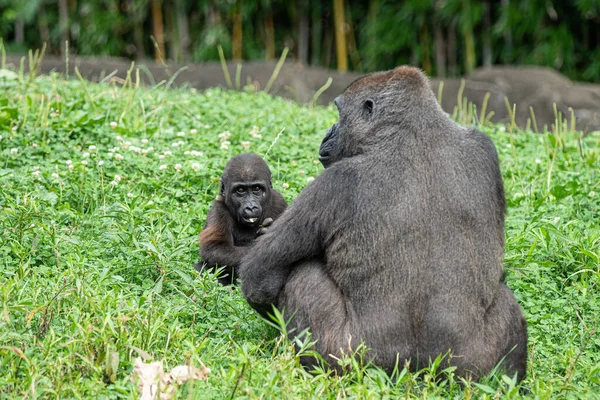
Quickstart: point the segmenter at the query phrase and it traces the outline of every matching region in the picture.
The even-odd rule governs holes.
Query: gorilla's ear
[[[368,118],[373,114],[374,108],[374,102],[372,99],[368,99],[364,101],[363,106],[363,112],[364,116]]]
[[[223,198],[225,195],[225,189],[224,184],[222,179],[219,180],[220,184],[220,194]]]

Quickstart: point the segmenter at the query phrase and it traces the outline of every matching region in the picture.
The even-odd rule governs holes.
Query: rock
[[[492,122],[510,122],[510,117],[505,99],[509,100],[511,106],[516,103],[515,121],[520,128],[533,127],[530,106],[533,110],[538,130],[543,131],[545,125],[549,130],[555,122],[554,104],[571,124],[571,107],[576,120],[576,128],[589,131],[600,130],[600,85],[574,83],[554,70],[548,68],[529,66],[496,66],[476,70],[465,78],[461,96],[476,105],[478,118],[486,95],[490,93],[487,104],[486,115],[493,111]],[[304,103],[312,102],[314,95],[332,77],[332,84],[318,98],[319,104],[327,104],[337,97],[351,83],[363,74],[343,73],[318,67],[305,66],[291,62],[285,62],[268,92],[273,94]],[[219,86],[229,87],[220,63],[189,64],[183,68],[172,64],[164,65],[145,60],[135,64],[140,68],[140,77],[144,83],[153,85],[163,81],[166,86],[179,86],[186,85],[199,89]],[[92,58],[72,57],[69,61],[69,75],[74,76],[76,66],[84,78],[96,81],[104,79],[110,74],[112,79],[124,81],[131,66],[131,60],[115,58]],[[266,88],[277,63],[264,61],[250,61],[242,64],[239,82],[241,87],[251,84],[262,90]],[[451,115],[457,105],[462,80],[457,78],[440,79],[435,78],[430,81],[436,95],[443,80],[442,108]],[[40,69],[42,73],[58,72],[65,73],[66,62],[59,57],[45,56]],[[232,84],[236,88],[236,77],[237,63],[229,62],[227,67]],[[6,61],[14,67],[20,65],[20,57],[8,56]]]

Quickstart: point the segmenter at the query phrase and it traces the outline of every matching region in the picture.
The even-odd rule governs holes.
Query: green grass
[[[220,287],[212,276],[200,276],[191,266],[199,260],[197,238],[218,188],[217,180],[228,158],[250,150],[266,157],[274,175],[274,186],[290,202],[322,168],[316,160],[319,143],[327,127],[338,118],[334,108],[307,108],[262,93],[210,91],[200,94],[188,89],[142,88],[131,83],[93,84],[54,76],[38,78],[0,71],[0,320],[0,398],[71,397],[137,397],[136,387],[129,381],[134,359],[142,354],[163,362],[166,368],[185,363],[204,364],[212,370],[208,380],[185,384],[178,393],[182,398],[299,398],[496,397],[583,398],[600,397],[600,336],[597,319],[600,313],[600,136],[593,133],[584,139],[584,156],[578,152],[578,133],[565,131],[544,135],[507,131],[498,125],[485,128],[499,149],[508,202],[506,259],[507,279],[528,319],[530,352],[527,378],[519,389],[509,377],[493,376],[479,383],[461,382],[449,372],[440,370],[435,361],[430,369],[411,374],[401,366],[392,380],[377,369],[360,364],[360,355],[342,361],[353,364],[352,372],[340,377],[323,372],[310,374],[302,369],[290,343],[246,305],[238,288]]]

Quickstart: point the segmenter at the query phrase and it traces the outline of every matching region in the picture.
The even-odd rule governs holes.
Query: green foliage
[[[346,38],[351,67],[359,73],[393,68],[401,64],[411,64],[423,67],[429,75],[461,75],[488,61],[494,64],[533,64],[555,68],[573,79],[600,82],[600,0],[511,0],[503,1],[481,0],[371,0],[367,2],[346,2]],[[243,48],[243,58],[247,60],[263,59],[272,43],[276,55],[286,47],[290,49],[292,57],[297,59],[301,43],[307,43],[312,64],[335,68],[335,33],[331,1],[299,0],[293,2],[278,0],[234,0],[224,1],[202,0],[160,0],[162,16],[152,12],[152,0],[61,0],[68,4],[68,19],[64,22],[73,55],[107,55],[134,58],[154,56],[154,46],[150,37],[159,35],[153,28],[162,23],[166,52],[162,57],[180,62],[202,62],[219,60],[217,46],[222,46],[229,59],[234,47],[233,28],[236,14],[241,15],[242,33],[237,44]],[[0,34],[11,52],[25,52],[30,48],[40,48],[46,40],[49,53],[58,54],[62,40],[58,1],[27,0],[0,0]],[[18,26],[22,27],[23,43],[16,43]],[[303,19],[309,28],[304,37],[300,31]],[[274,39],[268,35],[272,26]],[[490,59],[483,60],[486,53],[490,53]]]
[[[212,370],[207,382],[190,382],[179,390],[182,398],[400,398],[486,398],[530,396],[540,398],[591,398],[600,395],[600,344],[597,317],[600,312],[600,214],[600,137],[593,134],[584,139],[583,158],[578,151],[579,134],[562,131],[546,135],[507,131],[501,125],[485,128],[498,146],[508,200],[506,276],[529,320],[530,354],[527,378],[520,389],[511,377],[494,375],[478,383],[458,381],[451,368],[442,371],[441,356],[427,369],[412,374],[401,364],[391,377],[364,362],[365,347],[339,361],[350,372],[337,377],[319,368],[313,376],[302,369],[293,347],[306,354],[312,351],[310,334],[292,343],[248,308],[238,288],[219,286],[212,275],[199,275],[191,266],[199,259],[196,239],[217,191],[218,178],[229,157],[247,150],[265,156],[274,174],[274,185],[290,202],[321,169],[315,159],[322,134],[337,117],[334,108],[307,108],[261,93],[209,90],[202,94],[186,89],[143,88],[130,81],[121,86],[64,80],[57,76],[32,78],[18,74],[1,73],[0,106],[0,397],[91,397],[132,398],[138,394],[129,379],[135,357],[146,354],[168,366],[202,362]],[[274,326],[286,326],[280,314]]]

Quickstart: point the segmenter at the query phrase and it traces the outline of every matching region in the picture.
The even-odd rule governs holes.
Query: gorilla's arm
[[[230,270],[238,267],[241,260],[248,250],[248,247],[235,246],[233,240],[233,230],[235,227],[235,222],[227,211],[226,207],[220,202],[215,202],[208,214],[206,224],[203,230],[201,231],[199,240],[200,244],[200,254],[203,261],[209,269],[218,266],[228,266]]]
[[[240,264],[239,275],[242,280],[242,291],[248,302],[253,308],[263,315],[271,311],[271,305],[275,303],[284,284],[295,263],[302,260],[306,260],[323,254],[328,233],[332,228],[329,221],[340,221],[340,218],[335,215],[340,208],[337,204],[342,201],[336,194],[336,190],[332,187],[342,183],[338,181],[332,184],[332,175],[328,169],[316,180],[306,187],[275,223],[268,229],[266,234],[257,240]]]

